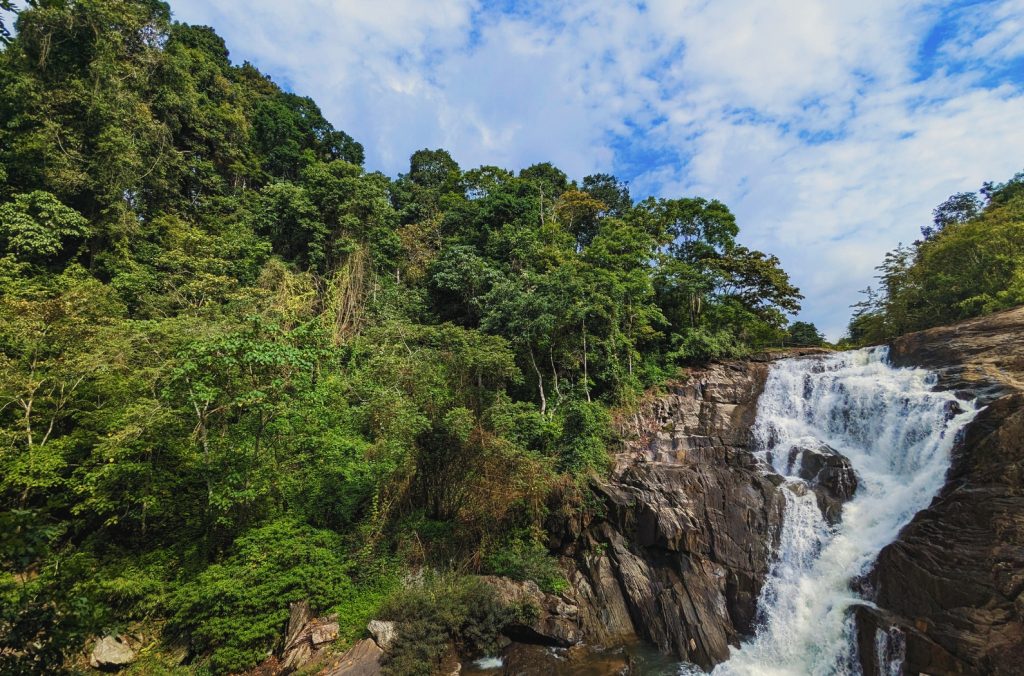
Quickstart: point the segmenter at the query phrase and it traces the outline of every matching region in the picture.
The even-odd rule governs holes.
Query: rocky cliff
[[[611,644],[637,637],[650,641],[664,651],[707,668],[725,659],[742,636],[753,632],[757,599],[766,576],[781,523],[784,501],[780,477],[763,472],[750,449],[751,430],[771,359],[814,354],[821,350],[784,351],[698,369],[642,401],[635,412],[619,421],[624,440],[612,477],[594,488],[601,504],[583,514],[557,514],[551,525],[570,570],[576,619],[587,642]]]
[[[760,467],[751,449],[751,430],[772,358],[811,355],[805,350],[698,368],[643,400],[634,413],[619,420],[624,442],[611,477],[594,488],[598,503],[585,510],[555,512],[550,525],[570,575],[567,612],[543,617],[543,622],[562,629],[546,631],[555,645],[571,634],[591,645],[614,645],[641,637],[666,652],[708,668],[728,657],[729,648],[754,630],[757,599],[768,571],[781,524],[785,485],[780,478]],[[920,366],[938,373],[938,386],[985,405],[957,443],[944,489],[880,555],[870,575],[857,583],[874,603],[855,608],[859,655],[865,674],[880,674],[882,662],[902,663],[901,673],[954,674],[1017,674],[1024,663],[1024,310],[1019,309],[906,336],[892,344],[889,355],[896,366]],[[825,447],[798,454],[826,514],[835,518],[857,483],[846,459]]]
[[[953,674],[1020,674],[1024,668],[1024,421],[1024,307],[988,316],[904,336],[891,345],[890,357],[895,364],[926,367],[939,373],[939,386],[957,391],[963,398],[976,397],[986,405],[957,444],[945,486],[929,507],[917,515],[895,542],[883,550],[867,584],[879,608],[861,607],[857,612],[860,655],[867,674],[877,673],[880,650],[904,654],[904,673]]]

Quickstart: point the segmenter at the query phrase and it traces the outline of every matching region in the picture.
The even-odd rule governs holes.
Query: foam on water
[[[815,359],[791,359],[774,362],[760,400],[754,432],[759,454],[797,490],[786,491],[786,509],[776,557],[759,600],[759,628],[753,638],[731,653],[730,659],[716,668],[714,674],[735,675],[858,674],[852,623],[847,610],[861,598],[849,587],[852,579],[866,573],[882,548],[894,540],[900,529],[930,502],[943,483],[956,435],[978,412],[971,402],[958,402],[952,393],[934,391],[935,377],[921,369],[898,369],[888,365],[886,348],[872,348]],[[813,494],[799,486],[802,480],[791,475],[790,448],[814,446],[824,442],[850,459],[861,481],[855,497],[843,507],[842,522],[834,529],[823,519]],[[884,658],[885,673],[899,674],[903,657],[903,636],[895,629],[876,635],[876,653]],[[692,673],[692,667],[684,667],[681,673]]]
[[[500,657],[489,656],[480,658],[474,661],[473,666],[481,670],[494,670],[502,668],[504,665],[503,659]]]

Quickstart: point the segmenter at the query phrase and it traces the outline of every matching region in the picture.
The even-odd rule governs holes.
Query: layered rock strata
[[[816,349],[762,355],[749,360],[712,364],[666,386],[665,392],[648,396],[633,414],[619,421],[624,440],[612,478],[594,487],[600,503],[585,516],[556,515],[550,526],[566,556],[582,634],[589,643],[616,644],[638,636],[685,660],[708,668],[726,659],[731,646],[753,631],[758,596],[767,574],[781,524],[784,505],[782,478],[767,472],[751,451],[751,432],[770,362],[775,358],[817,354]]]

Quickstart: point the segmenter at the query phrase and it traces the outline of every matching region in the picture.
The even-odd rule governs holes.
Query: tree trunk
[[[588,364],[587,347],[587,336],[585,319],[585,315],[584,315],[582,327],[583,349],[584,385],[585,394],[588,402],[591,402],[591,398],[589,390]]]
[[[559,381],[557,369],[553,357],[553,350],[549,348],[549,357],[552,368],[554,387],[556,394],[557,400],[561,402],[561,394],[559,385]]]
[[[543,379],[542,374],[536,363],[532,347],[530,345],[529,352],[530,360],[538,380],[538,386],[541,403],[541,413],[546,414],[547,404],[543,384]]]

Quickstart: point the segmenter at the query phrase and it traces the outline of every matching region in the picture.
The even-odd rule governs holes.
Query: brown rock
[[[285,675],[319,662],[326,658],[328,644],[338,638],[339,626],[334,616],[313,618],[309,604],[303,601],[290,603],[290,615],[286,633],[286,641],[279,661],[267,672]]]
[[[589,644],[601,646],[616,645],[636,639],[637,633],[612,560],[606,552],[588,552],[581,555],[583,561],[581,565],[570,563],[570,571],[567,576],[573,589],[573,597],[577,600],[579,611],[579,623]]]
[[[310,641],[315,646],[319,646],[337,639],[339,632],[339,626],[337,622],[326,622],[322,624],[318,624],[311,629],[310,634]]]
[[[1024,391],[1024,306],[1014,309],[972,319],[955,324],[909,334],[896,339],[890,347],[890,358],[895,365],[927,368],[939,373],[941,385],[946,389],[959,390],[989,400],[1013,391]]]
[[[372,639],[364,639],[357,643],[339,658],[335,659],[330,667],[320,673],[324,676],[377,676],[382,673],[381,660],[383,652]]]
[[[307,601],[301,601],[299,602],[292,602],[289,607],[290,613],[289,621],[287,627],[285,644],[286,648],[296,642],[300,634],[312,618],[310,606]]]
[[[481,579],[496,591],[499,601],[506,605],[531,604],[537,611],[536,617],[530,625],[513,625],[505,628],[505,633],[517,640],[548,645],[569,646],[579,643],[583,637],[579,625],[579,610],[576,604],[561,596],[543,592],[533,581],[519,581],[497,576],[482,576]]]
[[[613,646],[636,634],[670,653],[708,668],[728,657],[729,648],[753,630],[758,595],[767,574],[784,507],[780,477],[768,474],[751,452],[751,429],[772,358],[820,354],[823,349],[759,355],[758,359],[717,363],[690,371],[687,378],[667,385],[663,393],[646,397],[634,413],[618,422],[624,441],[612,478],[593,487],[604,503],[601,518],[574,517],[555,510],[549,528],[555,535],[555,544],[572,559],[568,575],[579,612],[579,624],[588,643]]]

